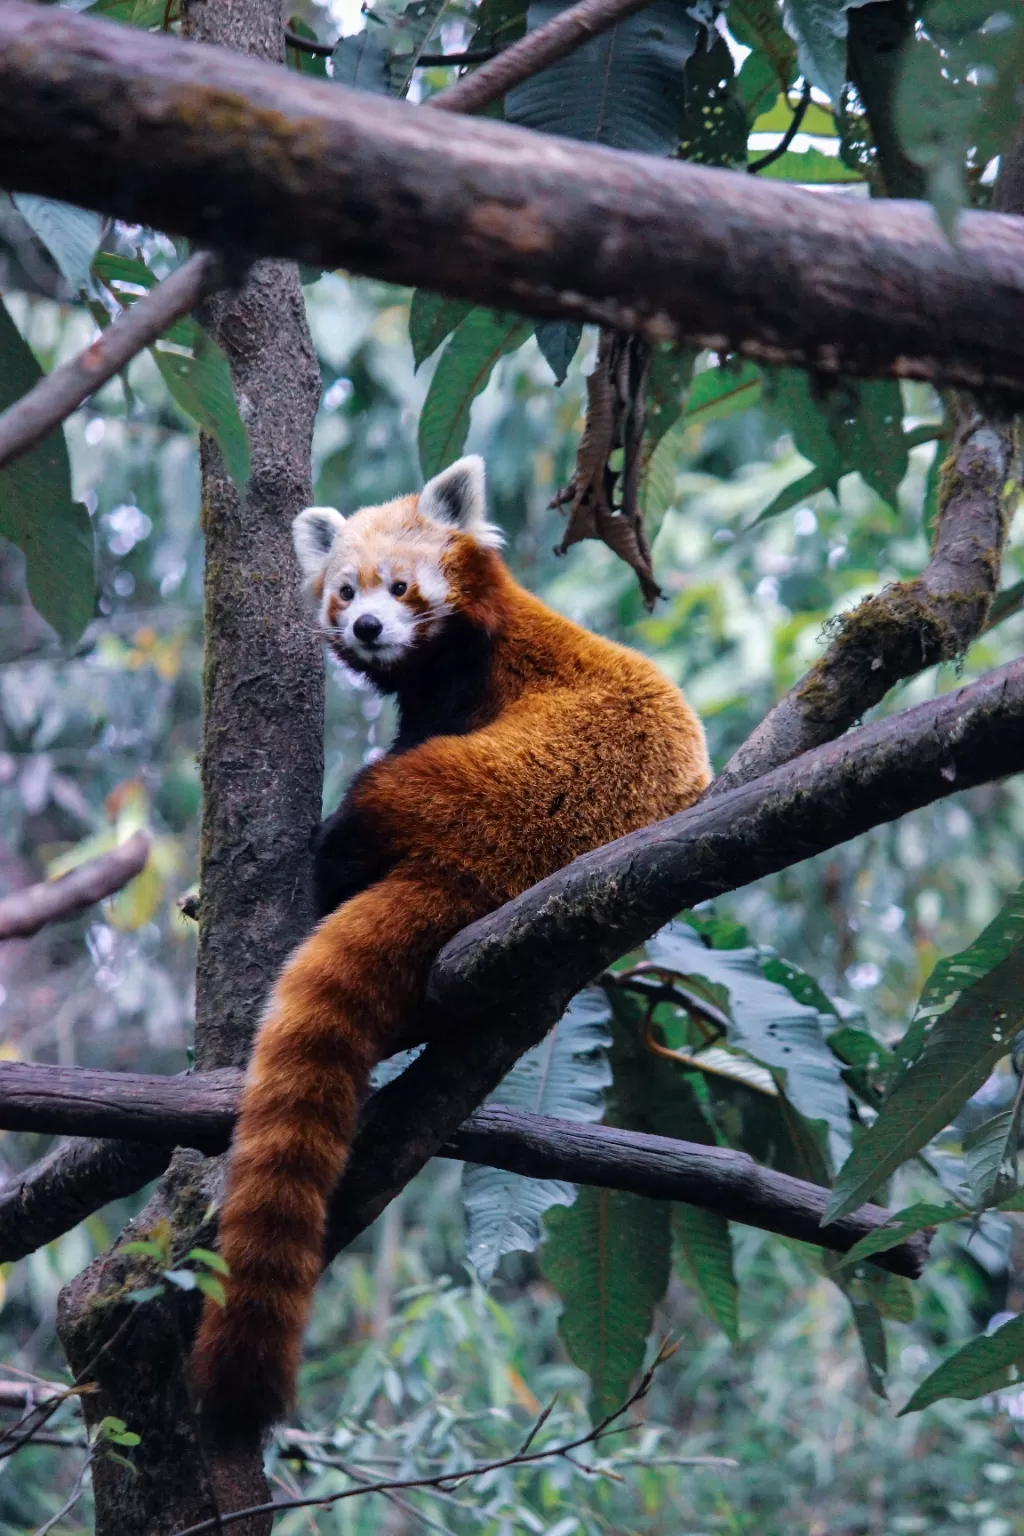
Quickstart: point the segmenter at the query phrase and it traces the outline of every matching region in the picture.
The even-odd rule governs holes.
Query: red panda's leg
[[[294,954],[278,982],[256,1040],[233,1141],[220,1224],[220,1251],[230,1268],[225,1308],[207,1300],[193,1356],[192,1372],[210,1428],[223,1438],[251,1436],[275,1420],[291,1400],[311,1296],[321,1270],[326,1201],[344,1166],[371,1068],[400,1044],[402,1031],[421,999],[431,959],[450,936],[481,913],[480,905],[398,871],[330,914]]]

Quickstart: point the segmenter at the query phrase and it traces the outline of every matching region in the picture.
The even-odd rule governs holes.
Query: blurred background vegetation
[[[604,1533],[960,1533],[995,1536],[1024,1532],[1024,1390],[940,1403],[900,1420],[894,1414],[945,1354],[1024,1302],[1024,1244],[1014,1218],[990,1214],[940,1231],[923,1280],[879,1300],[889,1339],[888,1401],[873,1392],[853,1313],[812,1252],[753,1230],[734,1228],[729,1302],[694,1271],[678,1232],[673,1278],[654,1310],[652,1341],[677,1340],[611,1479],[566,1462],[496,1473],[456,1492],[367,1498],[282,1517],[281,1532]],[[195,931],[178,906],[196,881],[203,569],[196,428],[148,352],[67,423],[74,498],[87,507],[99,558],[99,612],[69,655],[26,597],[24,557],[12,543],[0,547],[0,891],[15,889],[147,825],[156,837],[150,865],[125,891],[88,915],[0,948],[0,1047],[7,1058],[170,1074],[189,1065]],[[819,654],[833,616],[926,564],[940,444],[919,428],[942,424],[942,403],[922,384],[901,387],[902,431],[918,435],[890,498],[845,464],[833,490],[780,497],[787,486],[813,486],[816,463],[790,402],[735,374],[738,404],[688,413],[674,431],[648,506],[662,602],[648,615],[631,570],[594,542],[555,557],[565,520],[547,504],[572,473],[597,335],[588,331],[561,385],[532,336],[498,363],[472,408],[466,446],[487,459],[491,502],[517,576],[562,613],[651,654],[701,711],[717,767]],[[590,1387],[559,1334],[560,1299],[546,1248],[469,1261],[458,1166],[435,1162],[334,1266],[319,1288],[304,1373],[300,1433],[280,1435],[271,1465],[280,1488],[336,1488],[350,1462],[379,1476],[442,1470],[516,1446],[540,1408],[558,1394],[549,1427],[563,1438],[586,1427]],[[902,1036],[935,960],[970,944],[1020,882],[1024,795],[1011,781],[970,791],[732,895],[703,915],[744,925],[737,942],[770,947],[815,977],[839,1015],[887,1046]],[[407,291],[311,272],[306,300],[324,384],[315,443],[315,500],[349,511],[421,483],[421,414],[438,356],[414,366]],[[58,1288],[111,1241],[144,1196],[112,1207],[3,1274],[0,1351],[8,1377],[63,1379],[53,1322]],[[0,1531],[31,1532],[62,1507],[78,1475],[80,1430],[70,1407],[52,1420],[52,1438],[0,1463]],[[349,775],[389,742],[390,708],[336,670],[328,701],[325,808],[333,808]],[[45,371],[81,349],[94,333],[86,309],[10,290],[5,308]],[[1012,611],[961,659],[895,690],[882,709],[900,710],[1020,654],[1024,615]],[[159,271],[176,253],[164,237],[118,225],[104,246]],[[42,1137],[0,1134],[0,1176],[9,1180],[47,1149]],[[961,1130],[1014,1092],[1008,1065],[971,1101]],[[1012,529],[1003,587],[1024,578],[1020,528]],[[793,149],[839,161],[821,103],[822,135]],[[901,1172],[889,1203],[907,1204],[928,1176]],[[628,1081],[627,1032],[617,1018],[612,1052]],[[87,1498],[56,1528],[90,1529]],[[550,1244],[573,1212],[563,1205],[546,1215]],[[327,34],[338,23],[310,6],[303,14]],[[473,34],[456,21],[448,48]]]

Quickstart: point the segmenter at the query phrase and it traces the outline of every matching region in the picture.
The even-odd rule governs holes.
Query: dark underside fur
[[[397,756],[438,735],[462,735],[488,722],[495,712],[489,707],[493,664],[493,643],[487,632],[456,613],[431,643],[413,652],[403,666],[368,675],[379,692],[397,696],[398,729],[388,755]],[[356,803],[362,774],[357,775],[337,810],[314,833],[314,894],[318,919],[386,876],[393,861]]]

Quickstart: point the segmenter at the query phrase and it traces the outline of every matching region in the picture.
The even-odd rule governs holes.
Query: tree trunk
[[[202,519],[206,539],[204,712],[200,924],[195,1043],[197,1065],[205,1069],[244,1064],[267,988],[310,920],[308,842],[321,810],[323,675],[321,651],[301,613],[290,543],[290,520],[311,498],[309,449],[321,382],[306,323],[297,268],[286,262],[260,262],[247,275],[239,292],[212,301],[204,318],[226,352],[252,451],[252,475],[243,494],[230,479],[214,442],[202,440]],[[158,1281],[159,1263],[114,1246],[65,1289],[59,1308],[59,1333],[77,1380],[97,1382],[99,1390],[82,1398],[89,1426],[114,1413],[141,1437],[131,1472],[98,1449],[93,1467],[97,1536],[163,1536],[201,1519],[268,1498],[259,1446],[231,1460],[211,1460],[199,1443],[183,1370],[196,1314],[195,1295],[167,1286],[164,1295],[138,1306],[126,1293]],[[219,1191],[220,1163],[180,1149],[146,1208],[121,1238],[166,1237],[176,1265],[197,1241],[208,1204]],[[184,10],[191,36],[278,60],[283,47],[279,0],[191,0]],[[245,1536],[269,1530],[269,1518],[234,1525]]]

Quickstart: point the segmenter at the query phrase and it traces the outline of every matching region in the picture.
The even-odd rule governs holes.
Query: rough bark
[[[204,318],[226,352],[252,452],[252,474],[244,493],[232,483],[214,443],[202,440],[203,526],[206,539],[203,803],[196,1057],[202,1068],[237,1066],[244,1062],[267,988],[310,919],[308,843],[321,809],[323,673],[321,655],[302,613],[292,571],[289,523],[311,496],[309,453],[320,380],[305,319],[298,273],[288,262],[261,262],[250,270],[238,294],[213,299]],[[142,1436],[133,1473],[101,1456],[93,1470],[98,1536],[160,1536],[226,1509],[260,1503],[267,1495],[261,1455],[256,1445],[233,1459],[206,1457],[187,1395],[184,1366],[192,1325],[191,1298],[176,1292],[138,1307],[125,1300],[127,1292],[146,1282],[144,1261],[118,1247],[96,1261],[62,1293],[57,1326],[73,1372],[94,1373],[100,1389],[82,1400],[88,1423],[115,1413]],[[133,1236],[168,1228],[176,1262],[193,1245],[220,1171],[193,1152],[178,1151],[156,1193],[129,1231]],[[283,48],[278,0],[198,0],[186,7],[185,24],[195,35],[278,60]],[[147,34],[122,29],[130,53],[147,44]],[[262,1515],[240,1525],[248,1536],[270,1529]]]
[[[843,1222],[818,1230],[829,1193],[821,1187],[759,1166],[744,1153],[602,1126],[585,1125],[498,1107],[484,1107],[469,1117],[437,1155],[499,1167],[529,1177],[562,1179],[699,1205],[731,1219],[845,1252],[861,1237],[883,1225],[892,1213],[869,1204]],[[243,1074],[230,1070],[178,1079],[16,1063],[0,1063],[0,1128],[57,1132],[99,1132],[220,1152],[228,1145],[237,1112]],[[879,1262],[888,1269],[915,1278],[922,1272],[928,1243],[922,1238],[889,1251]],[[0,1262],[7,1257],[0,1237]]]
[[[561,141],[499,123],[461,119],[440,123],[435,113],[171,39],[10,0],[0,8],[0,84],[7,106],[0,122],[0,180],[14,188],[92,203],[113,214],[186,233],[203,244],[323,263],[529,313],[576,316],[692,346],[734,351],[768,363],[806,365],[825,375],[890,375],[1012,390],[1024,388],[1024,222],[993,214],[966,214],[953,248],[924,204],[842,200],[716,170]]]

